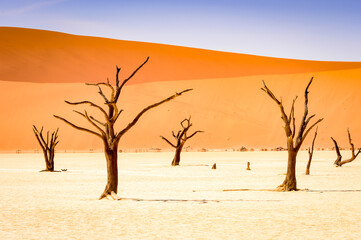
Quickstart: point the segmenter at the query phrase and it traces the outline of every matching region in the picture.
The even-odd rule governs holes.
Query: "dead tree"
[[[315,133],[312,143],[311,147],[308,150],[309,158],[306,168],[305,175],[309,175],[310,173],[310,168],[313,155],[314,150],[314,146],[315,140],[317,136],[317,132],[318,128],[317,126]]]
[[[264,87],[260,88],[279,106],[281,113],[281,117],[285,125],[284,128],[287,139],[288,158],[287,171],[285,179],[282,184],[277,187],[277,190],[282,191],[297,191],[296,172],[296,160],[298,152],[303,142],[309,133],[317,124],[324,119],[320,119],[313,123],[307,130],[307,127],[311,119],[315,116],[314,114],[308,117],[308,89],[312,82],[313,76],[307,86],[305,90],[304,114],[301,120],[297,136],[295,135],[296,131],[295,120],[295,109],[294,105],[297,98],[297,96],[293,101],[289,116],[286,114],[284,108],[282,101],[283,100],[279,101],[272,92],[266,85],[264,81],[263,82]]]
[[[118,108],[117,103],[122,90],[125,84],[149,61],[149,56],[131,75],[120,83],[119,76],[120,68],[116,66],[116,82],[114,87],[107,78],[107,82],[102,82],[94,84],[86,84],[94,86],[98,88],[100,96],[102,97],[107,108],[107,111],[102,107],[90,101],[71,102],[65,101],[67,104],[74,105],[89,105],[99,111],[104,117],[103,122],[89,115],[87,111],[82,112],[74,111],[75,112],[86,119],[95,130],[90,129],[76,125],[65,119],[59,116],[53,116],[63,121],[78,130],[87,132],[100,138],[103,142],[107,168],[107,183],[103,193],[101,194],[100,199],[110,196],[115,197],[117,192],[118,182],[118,172],[117,157],[119,140],[120,140],[122,136],[132,128],[146,112],[187,92],[193,89],[187,89],[181,92],[177,92],[171,96],[154,104],[150,105],[139,112],[132,121],[128,123],[124,129],[117,131],[114,128],[115,124],[123,110]],[[103,86],[107,87],[110,91],[110,96],[106,96],[101,87]]]
[[[58,138],[58,129],[54,132],[51,133],[51,137],[49,132],[48,130],[46,136],[46,140],[44,139],[43,132],[43,126],[39,132],[35,125],[33,125],[33,131],[43,151],[45,160],[46,168],[47,169],[41,171],[45,171],[52,172],[54,171],[54,164],[55,148],[58,143],[59,143]]]
[[[334,142],[337,155],[337,158],[335,162],[333,163],[338,167],[340,167],[345,164],[354,161],[361,151],[361,147],[355,154],[355,148],[353,143],[352,142],[352,141],[349,129],[347,129],[348,135],[349,143],[351,146],[351,154],[352,154],[351,158],[350,158],[346,160],[342,161],[342,156],[341,154],[337,143],[336,140],[331,137],[331,138],[333,141]]]
[[[341,163],[342,157],[342,156],[340,152],[339,147],[336,141],[336,140],[331,137],[331,138],[335,145],[336,155],[337,153],[337,158],[334,163],[334,166],[335,164],[338,168],[340,161]]]
[[[190,121],[191,117],[184,119],[181,123],[181,125],[183,129],[178,131],[176,135],[173,130],[172,133],[173,136],[176,140],[176,144],[171,143],[169,140],[162,136],[160,137],[164,140],[170,145],[174,148],[176,149],[174,158],[171,165],[174,166],[178,166],[180,161],[180,155],[184,145],[187,140],[191,138],[198,133],[203,132],[203,131],[198,130],[193,133],[189,135],[188,136],[188,131],[192,125]]]

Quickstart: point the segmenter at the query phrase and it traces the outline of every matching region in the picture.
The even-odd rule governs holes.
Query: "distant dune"
[[[0,32],[0,80],[13,81],[47,83],[56,83],[93,82],[101,81],[114,75],[115,64],[121,66],[124,70],[124,75],[138,66],[146,57],[150,56],[150,61],[131,83],[132,84],[143,82],[225,78],[257,75],[303,73],[345,69],[360,68],[361,63],[306,61],[265,57],[214,51],[158,44],[127,41],[71,35],[62,33],[41,30],[1,27]]]
[[[176,91],[191,87],[195,90],[146,114],[142,120],[120,141],[120,148],[133,148],[168,147],[160,140],[159,135],[169,136],[171,130],[176,130],[181,120],[191,114],[194,124],[194,128],[206,131],[188,142],[194,148],[239,148],[243,146],[250,148],[271,148],[285,145],[285,139],[278,107],[259,89],[262,85],[261,80],[265,80],[277,96],[282,97],[287,109],[295,94],[299,96],[296,108],[297,115],[303,114],[303,91],[311,76],[316,77],[310,89],[310,114],[314,113],[326,119],[320,125],[316,147],[332,147],[330,136],[337,138],[343,147],[348,147],[346,130],[349,126],[356,147],[361,145],[361,115],[357,113],[361,105],[361,62],[329,62],[283,59],[222,52],[158,44],[125,41],[72,35],[39,30],[1,27],[0,32],[0,103],[1,120],[0,129],[1,135],[0,150],[12,150],[19,149],[30,150],[39,148],[31,130],[32,124],[43,125],[47,128],[60,127],[60,138],[59,149],[89,150],[102,148],[100,141],[92,136],[77,131],[52,117],[53,114],[60,114],[74,121],[81,120],[72,111],[72,107],[65,104],[64,99],[75,101],[97,99],[101,105],[96,89],[82,83],[103,81],[108,77],[114,81],[115,65],[122,67],[122,77],[127,77],[146,57],[150,56],[150,60],[124,90],[118,106],[125,109],[123,118],[119,119],[119,126],[124,126],[141,108],[172,94]],[[87,122],[78,122],[86,126]],[[308,146],[306,141],[304,147]]]

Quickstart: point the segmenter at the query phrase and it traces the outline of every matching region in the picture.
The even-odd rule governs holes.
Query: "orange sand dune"
[[[98,104],[103,104],[95,88],[82,83],[101,81],[114,74],[114,65],[118,64],[124,67],[125,77],[147,56],[151,56],[151,60],[124,89],[118,105],[124,110],[119,120],[119,127],[123,127],[144,107],[183,89],[190,88],[194,90],[146,114],[136,126],[124,136],[120,143],[120,148],[132,149],[137,148],[168,148],[165,142],[160,139],[159,134],[170,138],[172,130],[177,130],[180,121],[192,114],[194,128],[206,131],[191,139],[189,145],[194,148],[237,148],[244,146],[251,148],[272,148],[285,145],[285,138],[278,108],[266,94],[260,90],[264,79],[277,96],[282,98],[288,111],[295,94],[299,96],[296,106],[296,114],[298,122],[303,112],[303,91],[311,76],[316,77],[310,89],[310,114],[317,113],[316,117],[325,119],[320,125],[316,147],[332,147],[330,136],[336,137],[342,147],[348,147],[346,128],[350,128],[355,145],[361,147],[361,115],[357,113],[361,105],[361,63],[304,61],[253,56],[163,45],[78,36],[46,31],[14,28],[0,28],[0,109],[1,115],[0,134],[0,150],[11,150],[20,149],[27,150],[40,149],[31,129],[33,124],[39,126],[44,125],[46,129],[60,127],[60,140],[59,149],[78,150],[101,149],[101,141],[95,137],[76,130],[51,116],[55,113],[83,126],[89,124],[73,112],[73,107],[65,104],[64,100],[76,101],[97,99]],[[308,146],[312,136],[304,144],[304,148]],[[89,110],[94,116],[98,116],[96,112]],[[81,106],[76,110],[84,110]]]
[[[286,146],[286,141],[278,108],[274,103],[261,89],[263,78],[278,97],[282,97],[288,112],[290,103],[295,95],[299,96],[296,106],[297,124],[303,112],[303,91],[311,76],[309,73],[301,74],[252,76],[248,77],[146,83],[127,86],[124,90],[118,106],[125,110],[120,118],[118,128],[123,127],[144,107],[172,94],[176,91],[192,87],[194,90],[147,113],[136,126],[124,136],[120,143],[120,148],[132,149],[137,148],[147,149],[152,148],[168,148],[167,144],[159,138],[159,134],[171,138],[171,130],[177,130],[182,119],[192,114],[194,130],[199,129],[206,131],[188,141],[191,148],[239,148],[243,146],[255,148]],[[5,103],[0,105],[0,112],[3,112],[0,128],[1,135],[0,150],[26,149],[30,150],[39,148],[31,129],[32,124],[54,129],[60,127],[60,138],[59,149],[78,150],[101,149],[101,141],[89,134],[80,132],[51,116],[55,114],[59,114],[80,125],[91,127],[71,110],[75,108],[64,103],[64,99],[73,101],[95,99],[102,105],[101,98],[94,87],[76,83],[48,84],[11,82],[1,81],[0,86],[0,102]],[[315,78],[310,90],[309,114],[317,113],[316,117],[325,119],[320,125],[316,147],[332,147],[330,136],[337,138],[342,147],[348,147],[346,128],[349,127],[356,147],[361,147],[361,115],[357,113],[361,103],[361,69],[323,72],[314,74]],[[303,146],[308,148],[313,132]],[[98,117],[96,111],[88,111]],[[76,110],[84,110],[82,106]]]
[[[325,62],[283,59],[222,52],[158,44],[107,39],[103,38],[79,36],[49,31],[18,28],[0,27],[0,79],[4,81],[38,82],[45,83],[99,82],[113,76],[115,71],[115,65],[121,66],[124,70],[122,77],[125,77],[144,60],[147,56],[151,57],[150,61],[130,84],[145,82],[236,77],[256,75],[302,73],[357,68],[361,68],[361,62]]]

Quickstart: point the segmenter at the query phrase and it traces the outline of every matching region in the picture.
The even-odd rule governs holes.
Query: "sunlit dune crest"
[[[48,31],[18,28],[0,27],[0,79],[6,81],[13,81],[47,83],[99,82],[114,75],[115,65],[121,66],[124,77],[149,56],[151,60],[130,84],[145,82],[185,80],[239,77],[256,75],[301,73],[360,68],[361,62],[330,62],[295,60],[248,55],[190,48],[159,44],[108,39],[95,37],[80,36]]]

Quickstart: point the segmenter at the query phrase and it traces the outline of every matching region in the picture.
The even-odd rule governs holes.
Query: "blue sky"
[[[361,61],[361,0],[355,0],[210,0],[156,1],[136,0],[102,1],[88,0],[0,0],[0,26],[24,27],[51,30],[75,34],[113,38],[118,39],[160,43],[258,55],[289,58],[338,61]]]

